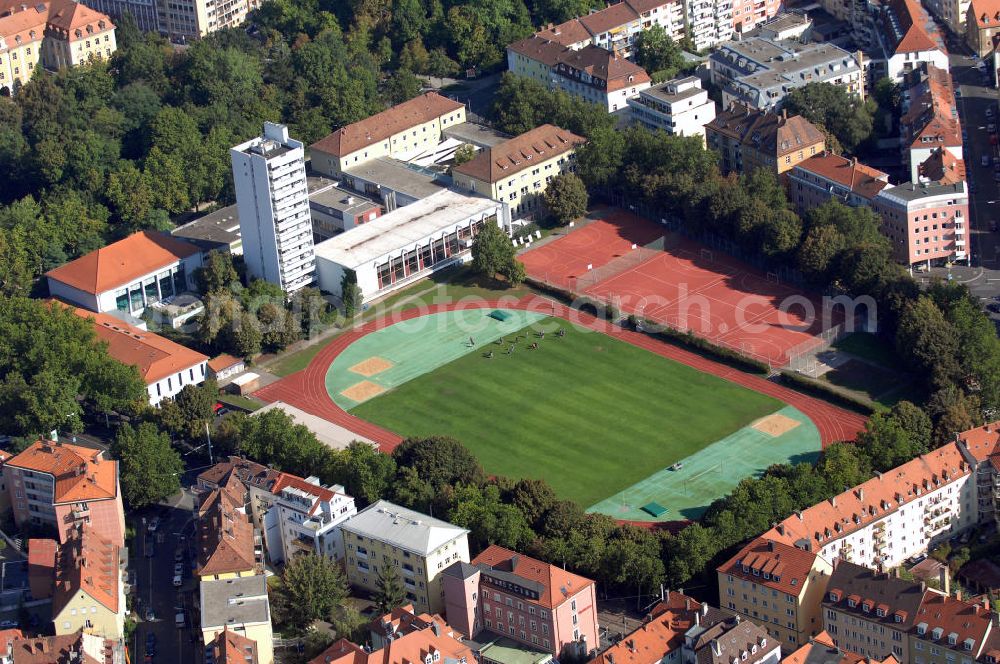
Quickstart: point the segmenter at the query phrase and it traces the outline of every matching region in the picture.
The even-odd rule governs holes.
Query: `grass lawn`
[[[864,332],[855,332],[833,344],[834,348],[857,356],[861,358],[890,369],[899,366],[899,359],[894,349],[889,344],[870,333]]]
[[[513,477],[545,478],[562,498],[575,500],[585,508],[729,435],[754,420],[783,408],[783,403],[604,335],[562,324],[567,333],[560,339],[551,332],[539,341],[539,350],[528,350],[524,340],[510,357],[498,351],[492,360],[475,351],[353,408],[350,413],[408,436],[449,435],[463,442],[478,457],[488,472]]]

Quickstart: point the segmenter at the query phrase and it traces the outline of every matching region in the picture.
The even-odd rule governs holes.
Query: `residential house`
[[[74,307],[73,312],[80,317],[91,321],[98,339],[106,343],[108,355],[125,364],[135,366],[146,385],[149,403],[156,407],[163,399],[175,397],[185,386],[202,384],[206,378],[208,357],[159,335],[129,324],[112,315],[92,312]]]
[[[274,643],[266,579],[263,574],[249,576],[212,579],[202,578],[199,589],[202,643],[206,646],[215,642],[224,631],[253,642],[256,646],[256,659],[256,664],[274,664]],[[244,647],[245,658],[245,641],[239,641]],[[232,637],[222,636],[226,640]]]
[[[225,484],[202,495],[196,524],[197,552],[196,574],[203,580],[251,576],[262,573],[262,551],[259,536],[245,511],[244,500],[245,489],[237,477],[231,477]]]
[[[969,192],[964,180],[953,184],[935,183],[909,183],[883,189],[874,199],[873,206],[882,218],[880,230],[891,240],[894,258],[905,265],[910,266],[922,263],[930,266],[967,258],[967,230],[966,221],[969,216]]]
[[[885,188],[889,187],[888,174],[867,166],[854,158],[849,159],[829,152],[824,152],[798,163],[789,174],[789,197],[800,215],[831,200],[835,200],[851,207],[870,207],[876,195]]]
[[[829,83],[845,89],[850,93],[863,98],[865,83],[860,55],[851,53],[831,43],[803,43],[792,40],[780,41],[759,37],[749,37],[741,40],[725,42],[709,56],[712,83],[722,88],[723,107],[728,108],[736,101],[752,108],[766,110],[780,107],[789,93],[810,83]]]
[[[996,615],[992,613],[990,600],[986,597],[976,601],[963,601],[959,590],[955,596],[948,595],[949,587],[945,584],[943,593],[929,587],[925,592],[917,614],[915,626],[909,636],[910,664],[949,664],[955,662],[962,664],[972,664],[972,660],[989,661],[990,651],[996,647],[997,626]]]
[[[545,124],[493,147],[481,150],[472,160],[453,168],[453,178],[455,186],[505,203],[510,206],[513,215],[518,216],[541,211],[544,205],[542,195],[553,177],[575,171],[575,149],[585,142],[583,138],[551,124]]]
[[[4,464],[3,470],[4,480],[9,492],[15,523],[20,527],[31,526],[47,526],[55,529],[59,541],[66,544],[80,524],[85,524],[101,538],[118,546],[124,545],[125,524],[117,461],[105,458],[104,451],[43,439],[34,443]]]
[[[627,56],[631,56],[634,43],[637,36],[655,25],[661,27],[677,43],[685,38],[684,9],[682,3],[671,0],[624,0],[623,2],[611,3],[605,8],[565,22],[559,25],[549,25],[537,32],[537,36],[576,50],[592,44],[610,51],[617,50]]]
[[[379,575],[394,574],[402,578],[406,597],[419,611],[440,612],[444,605],[444,592],[442,587],[441,572],[453,562],[469,562],[468,530],[380,499],[340,525],[345,545],[347,578],[353,586],[370,591],[375,591]]]
[[[700,136],[704,142],[705,133],[704,126],[716,118],[715,102],[708,98],[708,92],[701,87],[700,79],[692,76],[673,79],[641,91],[638,97],[628,99],[632,120],[652,130],[662,130],[671,135],[686,136]]]
[[[438,615],[414,614],[412,606],[405,606],[380,619],[382,634],[372,631],[373,641],[371,649],[362,647],[342,638],[311,660],[309,664],[446,664],[470,664],[477,661],[471,647],[462,641],[462,637]]]
[[[917,0],[887,0],[876,8],[877,37],[882,56],[873,63],[872,81],[885,76],[896,82],[901,82],[906,74],[922,64],[929,64],[944,70],[948,70],[948,56],[940,32]]]
[[[271,506],[264,516],[264,534],[269,562],[276,564],[286,562],[296,555],[312,553],[340,561],[344,560],[343,539],[339,531],[340,524],[357,514],[354,498],[346,494],[343,485],[323,486],[318,477],[312,476],[304,479],[282,472],[272,488]]]
[[[720,165],[724,173],[749,173],[758,168],[765,168],[780,175],[793,169],[798,164],[825,151],[825,137],[819,129],[800,116],[753,109],[741,104],[735,104],[727,110],[720,112],[714,120],[705,126],[708,146],[721,154]]]
[[[977,506],[980,522],[986,524],[996,521],[999,517],[996,501],[1000,501],[1000,422],[991,422],[958,434],[957,442],[975,467]]]
[[[484,631],[502,635],[531,649],[540,649],[557,657],[585,657],[600,645],[595,586],[592,580],[493,544],[482,552],[470,564],[459,560],[443,570],[442,577],[446,611],[456,629],[475,638]]]
[[[432,92],[428,92],[363,120],[343,127],[310,146],[311,168],[321,174],[336,178],[344,171],[361,165],[379,157],[410,158],[435,148],[442,140],[442,130],[466,121],[465,105]]]
[[[948,69],[925,64],[914,67],[904,80],[900,129],[904,164],[909,163],[911,183],[929,179],[921,175],[920,166],[940,150],[947,150],[954,158],[961,159],[963,155],[963,144],[955,94]]]
[[[106,638],[81,630],[76,633],[52,636],[19,637],[8,640],[7,658],[0,654],[0,663],[5,664],[127,664],[123,643],[119,640]]]
[[[53,623],[56,635],[74,634],[80,630],[108,639],[122,639],[125,634],[126,601],[124,592],[122,551],[119,545],[103,537],[95,529],[83,524],[57,549],[52,604]]]
[[[205,664],[261,664],[257,654],[257,642],[229,629],[227,625],[205,648]]]
[[[245,360],[228,354],[220,354],[207,362],[208,374],[218,382],[222,382],[246,370]]]
[[[16,93],[29,80],[36,69],[42,67],[52,70],[74,67],[94,59],[107,59],[116,51],[115,27],[109,16],[73,0],[49,0],[37,3],[8,3],[0,6],[0,93],[9,96]]]
[[[1000,32],[1000,0],[967,0],[962,3],[967,5],[964,15],[964,32],[966,43],[978,57],[984,58],[994,51],[995,38]]]
[[[818,634],[822,626],[821,602],[834,565],[816,553],[790,544],[765,537],[758,537],[717,568],[721,606],[765,627],[768,633],[785,647],[796,648]]]
[[[157,231],[140,231],[47,272],[48,289],[51,296],[96,313],[122,312],[136,318],[142,315],[146,307],[165,298],[195,290],[194,271],[202,265],[201,255],[197,247],[185,241]]]

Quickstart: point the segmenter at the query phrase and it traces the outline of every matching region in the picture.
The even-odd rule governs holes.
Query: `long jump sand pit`
[[[348,371],[367,377],[373,376],[395,366],[393,362],[378,356],[372,356],[350,367]]]
[[[384,392],[386,388],[373,382],[365,380],[355,384],[341,391],[341,395],[356,402],[360,403],[372,398]]]
[[[751,425],[753,429],[769,435],[775,437],[779,436],[799,426],[802,423],[780,413],[776,413],[760,419]]]

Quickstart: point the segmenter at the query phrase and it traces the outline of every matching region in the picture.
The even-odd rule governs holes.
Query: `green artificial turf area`
[[[576,328],[558,319],[542,319],[524,331],[529,337],[519,342],[513,355],[505,355],[506,346],[482,346],[350,409],[352,414],[407,436],[448,435],[460,440],[479,458],[487,472],[515,478],[544,478],[560,496],[586,507],[665,468],[784,406],[781,402],[599,333]],[[440,341],[432,334],[409,339],[408,344],[428,344],[427,353]],[[541,340],[530,330],[541,326],[549,332]],[[528,350],[528,343],[538,341],[539,349]],[[567,331],[561,338],[553,332],[560,327]],[[492,348],[494,358],[483,357]]]

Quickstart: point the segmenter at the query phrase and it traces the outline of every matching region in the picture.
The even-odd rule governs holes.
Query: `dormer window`
[[[871,611],[872,605],[871,603],[866,601],[867,602],[863,602],[862,607],[863,611],[867,613]]]
[[[775,575],[772,577],[775,582],[780,582],[781,578],[779,575]]]
[[[74,35],[78,38],[82,38],[83,34],[81,30],[80,29],[76,29]]]
[[[856,608],[856,604],[855,600],[852,599],[848,599],[848,606],[851,608]]]
[[[755,576],[759,576],[760,574],[760,570],[755,568],[754,570],[753,568],[753,575]]]
[[[948,645],[953,646],[957,644],[957,642],[958,634],[953,632],[948,634]]]
[[[899,623],[903,622],[902,621],[902,616],[898,613],[894,615],[894,622]]]
[[[876,615],[879,617],[885,617],[886,613],[884,609],[882,608],[877,608],[876,611]]]

